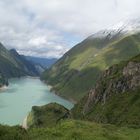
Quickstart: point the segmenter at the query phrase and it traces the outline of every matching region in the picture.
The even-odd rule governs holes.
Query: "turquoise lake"
[[[9,85],[6,90],[2,91],[0,91],[0,122],[1,124],[14,125],[20,124],[21,125],[24,119],[30,111],[32,107],[32,106],[37,105],[37,106],[44,105],[49,103],[54,102],[58,103],[64,106],[69,109],[71,109],[73,106],[74,105],[70,102],[54,94],[49,91],[49,87],[38,79],[37,78],[33,78],[25,77],[24,78],[10,79],[9,81]]]

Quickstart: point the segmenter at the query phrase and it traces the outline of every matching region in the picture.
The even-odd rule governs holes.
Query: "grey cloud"
[[[60,57],[70,48],[73,41],[67,43],[66,34],[71,34],[71,38],[68,40],[75,40],[75,36],[78,36],[81,40],[90,35],[102,29],[110,28],[114,26],[118,22],[122,21],[122,23],[129,19],[134,18],[138,18],[140,15],[140,8],[139,10],[140,1],[138,0],[86,0],[41,0],[11,0],[2,0],[0,3],[0,41],[4,43],[8,48],[14,47],[20,52],[28,55],[32,55],[48,57]]]

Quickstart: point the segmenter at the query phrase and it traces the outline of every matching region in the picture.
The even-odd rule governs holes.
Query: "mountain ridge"
[[[75,46],[65,54],[50,68],[46,71],[45,71],[41,77],[41,79],[45,80],[47,83],[53,86],[52,90],[54,91],[61,96],[68,99],[72,98],[73,100],[77,101],[81,98],[86,94],[93,84],[91,86],[91,84],[93,80],[95,84],[100,73],[112,65],[118,63],[123,60],[127,60],[132,57],[140,53],[140,44],[139,46],[140,40],[140,33],[132,34],[122,34],[118,31],[111,39],[109,34],[106,36],[102,38],[94,38],[89,37],[80,43]]]
[[[3,44],[1,42],[0,44],[0,72],[1,78],[0,82],[1,86],[3,85],[7,85],[7,79],[15,77],[19,77],[28,75],[31,76],[39,76],[39,72],[38,71],[33,63],[27,60],[26,59],[24,56],[19,55],[15,49],[7,50]]]
[[[43,58],[31,56],[25,56],[27,60],[28,60],[34,63],[35,64],[40,64],[43,68],[47,69],[51,67],[57,60],[56,58]]]

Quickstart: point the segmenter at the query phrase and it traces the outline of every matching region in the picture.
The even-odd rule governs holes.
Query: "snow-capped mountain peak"
[[[88,39],[99,38],[103,38],[107,37],[111,39],[113,37],[117,35],[133,34],[137,32],[140,32],[140,20],[138,19],[135,19],[131,20],[128,21],[128,20],[123,21],[123,20],[112,26],[107,29],[99,31],[89,37]]]

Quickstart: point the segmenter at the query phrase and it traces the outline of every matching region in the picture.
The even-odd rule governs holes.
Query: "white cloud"
[[[56,46],[44,47],[42,45],[42,48],[36,46],[36,47],[33,46],[29,49],[28,50],[23,48],[24,49],[20,49],[18,52],[22,54],[25,54],[31,56],[45,57],[50,58],[57,58],[61,56],[67,51],[68,51],[68,48],[66,46],[54,45]]]
[[[36,38],[31,38],[29,41],[29,45],[39,46],[43,44],[47,44],[47,40],[45,36],[41,36]]]
[[[48,57],[59,57],[67,51],[73,44],[98,31],[102,29],[113,27],[118,27],[128,19],[140,17],[140,7],[139,9],[140,1],[138,0],[86,0],[40,0],[0,0],[0,39],[7,47],[12,48],[16,48],[20,52],[27,55],[32,55]],[[115,26],[112,26],[117,23],[119,23]]]

